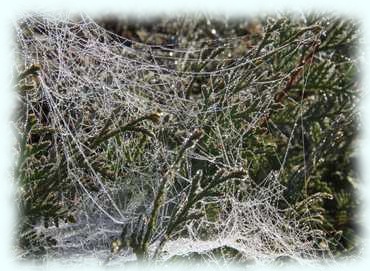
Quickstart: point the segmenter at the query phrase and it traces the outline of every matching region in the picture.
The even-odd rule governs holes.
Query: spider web
[[[92,255],[102,259],[108,256],[111,238],[120,234],[122,225],[134,225],[141,213],[150,212],[153,195],[159,184],[160,170],[168,165],[174,155],[174,149],[162,142],[167,138],[159,133],[150,139],[150,146],[142,155],[143,163],[125,165],[125,154],[120,144],[114,139],[108,141],[109,155],[107,149],[99,152],[113,164],[120,165],[112,174],[118,181],[108,181],[93,167],[99,158],[96,150],[88,148],[86,142],[100,133],[109,119],[112,128],[117,128],[138,116],[160,111],[165,119],[159,124],[161,131],[191,131],[201,126],[201,121],[211,114],[222,114],[230,125],[227,131],[215,124],[215,133],[224,157],[215,157],[206,150],[190,151],[185,155],[221,167],[243,166],[240,154],[242,136],[256,127],[273,105],[273,88],[267,87],[261,90],[247,88],[240,91],[235,99],[225,107],[213,102],[218,89],[212,89],[214,82],[222,83],[226,96],[231,98],[234,87],[243,82],[246,66],[255,65],[254,50],[245,51],[232,55],[245,40],[241,37],[206,39],[198,43],[179,39],[176,44],[159,45],[142,43],[109,32],[86,15],[76,18],[66,15],[60,16],[34,15],[25,17],[17,22],[16,29],[18,47],[16,52],[20,70],[36,63],[42,66],[38,82],[38,93],[28,96],[26,103],[32,111],[39,112],[39,108],[34,107],[35,100],[45,103],[50,107],[46,121],[56,130],[54,137],[63,154],[59,159],[67,162],[68,180],[77,187],[78,196],[73,198],[64,195],[65,204],[76,204],[77,223],[45,228],[40,223],[37,230],[57,239],[58,245],[47,253],[57,257],[83,256]],[[262,183],[256,184],[249,177],[245,177],[246,186],[237,188],[247,195],[241,202],[234,196],[236,191],[228,191],[221,197],[210,197],[200,208],[212,203],[220,210],[216,218],[203,217],[184,226],[179,237],[168,241],[164,247],[161,259],[165,260],[177,255],[201,254],[211,258],[217,248],[230,247],[247,259],[269,263],[280,256],[288,256],[300,261],[316,256],[326,249],[315,246],[319,240],[326,242],[323,233],[302,225],[292,209],[280,210],[277,203],[284,201],[283,193],[286,188],[280,184],[278,171],[270,173]],[[244,105],[245,101],[253,101],[255,113],[243,132],[232,124],[230,111],[239,103]],[[157,235],[153,239],[150,250],[154,251],[157,245],[156,241],[168,219],[168,209],[163,208],[160,215]],[[198,78],[209,80],[211,89],[208,106],[199,101],[206,86],[196,84]],[[180,200],[181,190],[174,185],[168,197],[167,206]],[[138,141],[137,136],[129,133],[121,139],[128,144]],[[87,167],[82,169],[75,157],[76,150],[85,160]],[[120,259],[127,262],[135,258],[130,251],[125,251]],[[191,182],[191,173],[180,175],[176,176],[187,184]],[[82,180],[88,178],[99,192],[92,192]],[[189,87],[199,87],[200,94],[190,96]],[[287,75],[283,76],[270,84],[278,85],[283,83]],[[288,154],[292,133],[289,138],[286,155]],[[284,170],[285,156],[281,162],[281,170]],[[179,136],[182,141],[186,133]]]

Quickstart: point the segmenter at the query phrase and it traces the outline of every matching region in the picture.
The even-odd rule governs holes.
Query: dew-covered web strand
[[[109,194],[105,189],[105,185],[102,182],[89,162],[84,152],[81,147],[80,143],[75,137],[72,131],[68,127],[62,115],[58,111],[58,107],[54,103],[53,99],[48,95],[48,91],[46,85],[40,84],[44,86],[43,90],[47,97],[50,104],[54,111],[54,115],[63,125],[61,129],[65,128],[68,135],[72,140],[70,144],[67,139],[62,141],[63,146],[65,141],[69,145],[64,147],[64,152],[66,156],[66,160],[73,164],[73,159],[68,157],[69,150],[73,150],[73,144],[77,147],[78,151],[81,155],[84,160],[84,162],[88,165],[89,169],[94,176],[96,181],[100,186],[103,190],[103,191],[111,202],[112,202],[113,206],[118,213],[121,217],[121,219],[124,217],[121,212],[121,210],[117,207],[115,203]],[[123,224],[124,222],[118,220],[113,217],[101,206],[100,206],[86,188],[80,181],[79,178],[75,178],[75,181],[77,181],[84,191],[97,207],[105,214],[115,223],[119,224]]]

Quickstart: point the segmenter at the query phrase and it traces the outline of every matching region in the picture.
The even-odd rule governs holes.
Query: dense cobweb
[[[175,151],[167,141],[166,132],[170,131],[181,143],[193,129],[203,126],[201,120],[213,114],[223,114],[226,123],[230,117],[231,106],[223,106],[214,102],[217,91],[211,89],[207,104],[199,101],[204,87],[212,88],[213,81],[223,86],[225,94],[231,93],[235,86],[243,82],[245,66],[254,62],[254,51],[244,51],[232,56],[229,52],[236,52],[239,45],[244,42],[243,37],[209,39],[200,44],[178,38],[177,43],[170,46],[140,43],[111,33],[86,16],[77,17],[33,15],[25,17],[16,23],[18,70],[38,63],[42,67],[36,83],[39,92],[27,96],[26,104],[32,108],[36,100],[48,105],[47,123],[55,129],[54,137],[63,155],[57,158],[67,162],[68,179],[76,188],[77,196],[64,195],[64,203],[76,206],[77,223],[72,224],[62,223],[57,227],[44,227],[42,223],[36,226],[40,232],[56,238],[58,244],[47,253],[55,257],[86,256],[91,255],[103,260],[110,255],[110,243],[112,238],[119,235],[124,224],[134,225],[142,213],[150,213],[154,193],[158,187],[162,169],[169,165]],[[244,186],[237,186],[244,196],[242,200],[238,200],[232,185],[222,196],[210,197],[198,207],[203,209],[208,203],[216,207],[219,214],[215,217],[205,216],[186,224],[176,238],[170,239],[164,246],[159,259],[165,260],[177,255],[186,255],[197,253],[211,259],[217,248],[227,247],[236,251],[246,260],[269,262],[281,256],[286,256],[299,260],[314,258],[327,248],[322,232],[301,224],[292,209],[280,210],[277,204],[283,200],[284,187],[279,180],[279,171],[274,171],[267,176],[264,182],[256,184],[248,176],[244,177]],[[231,168],[245,166],[238,154],[242,145],[241,141],[244,134],[252,130],[268,111],[273,102],[272,88],[266,87],[258,91],[247,88],[239,92],[232,105],[252,100],[255,107],[254,116],[242,132],[231,123],[227,132],[216,125],[212,128],[224,157],[214,157],[206,150],[188,151],[185,156],[221,167]],[[88,147],[87,142],[103,130],[108,120],[113,130],[136,117],[160,111],[161,119],[158,131],[154,131],[149,146],[142,155],[143,163],[125,163],[126,155],[115,138],[108,141],[108,150],[97,151]],[[181,200],[181,189],[189,182],[192,173],[190,169],[187,174],[175,176],[182,181],[182,188],[174,183],[168,195],[168,206]],[[113,164],[120,166],[111,173],[113,180],[107,180],[94,166],[102,155]],[[158,239],[167,220],[169,209],[163,208],[159,217],[158,229],[151,243],[151,252],[155,252]],[[126,248],[116,260],[127,261],[135,259],[135,255]],[[120,139],[128,143],[137,140],[137,136],[129,133]],[[85,160],[87,167],[81,168],[75,154],[76,150]],[[206,78],[210,83],[206,85],[196,85],[197,78]],[[196,95],[191,95],[189,85],[201,89]],[[283,83],[283,76],[270,84],[277,85]],[[190,63],[197,63],[202,69],[192,69]],[[223,54],[212,57],[212,52],[223,50]],[[86,186],[84,179],[88,179],[94,190]],[[40,108],[34,107],[31,111],[40,112]],[[318,239],[324,245],[317,248]],[[205,54],[209,55],[205,60],[201,57]]]

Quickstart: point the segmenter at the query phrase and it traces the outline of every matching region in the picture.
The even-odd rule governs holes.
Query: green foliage
[[[27,103],[38,90],[37,85],[26,82],[37,78],[40,67],[33,65],[19,75],[17,87],[21,98],[23,102],[19,107],[18,112],[18,122],[24,124],[17,127],[21,136],[19,139],[19,159],[17,163],[15,175],[20,185],[20,190],[18,195],[20,212],[20,221],[19,225],[20,237],[20,246],[28,249],[31,253],[42,254],[45,252],[45,246],[56,245],[56,240],[51,237],[46,237],[37,233],[34,228],[43,218],[45,227],[49,227],[49,220],[53,221],[58,226],[58,219],[74,220],[70,210],[60,204],[59,195],[59,191],[63,185],[63,179],[60,175],[60,163],[54,153],[56,147],[52,144],[54,129],[49,126],[41,116],[27,109],[31,105]]]

